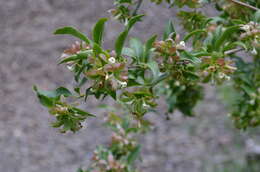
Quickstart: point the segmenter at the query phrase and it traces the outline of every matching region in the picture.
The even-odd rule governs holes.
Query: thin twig
[[[237,49],[232,49],[225,52],[225,55],[228,55],[236,53],[241,51],[245,49],[241,48],[235,48]]]
[[[138,0],[135,10],[133,12],[133,16],[137,15],[137,13],[139,9],[140,8],[143,1],[144,0]]]
[[[232,2],[237,4],[251,9],[256,11],[260,10],[259,8],[252,6],[246,3],[242,2],[238,0],[229,0],[232,1]]]

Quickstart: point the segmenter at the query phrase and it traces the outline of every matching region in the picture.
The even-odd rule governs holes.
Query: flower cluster
[[[108,172],[112,171],[119,172],[135,172],[139,171],[135,168],[135,164],[134,162],[138,159],[140,151],[140,145],[138,145],[136,141],[133,137],[133,134],[142,130],[135,124],[130,122],[129,119],[123,118],[114,114],[115,113],[110,113],[108,120],[106,124],[113,129],[112,139],[110,144],[108,147],[98,146],[94,152],[92,159],[93,162],[90,167],[87,171],[90,172]]]
[[[178,57],[179,53],[178,49],[179,50],[184,50],[186,49],[186,45],[184,41],[179,41],[179,36],[176,36],[178,37],[174,40],[170,38],[164,41],[158,41],[154,43],[154,47],[157,53],[158,52],[169,56],[173,56],[171,57],[174,58]]]
[[[247,44],[249,44],[248,46],[250,50],[251,45],[253,48],[251,48],[252,50],[251,49],[252,54],[256,55],[257,54],[257,50],[255,49],[260,49],[260,24],[252,21],[251,21],[247,24],[245,24],[240,26],[241,28],[241,30],[245,31],[240,35],[240,39],[244,41],[246,41]]]
[[[89,88],[89,94],[92,94],[99,98],[100,94],[105,96],[109,94],[110,95],[114,94],[115,91],[121,88],[125,88],[127,85],[128,76],[128,72],[126,68],[126,61],[116,57],[116,53],[113,51],[106,51],[101,49],[97,51],[93,46],[87,45],[83,43],[76,42],[70,49],[66,49],[62,55],[61,63],[66,63],[67,67],[72,71],[78,75],[75,76],[79,77],[81,74],[85,78],[92,80],[92,84]]]
[[[210,57],[206,57],[202,59],[203,63],[201,66],[202,69],[201,74],[201,75],[204,79],[204,81],[211,80],[212,82],[221,83],[226,80],[230,80],[230,76],[236,69],[237,68],[231,65],[231,64],[235,63],[234,62],[230,60],[226,60],[223,58],[215,59]]]
[[[157,103],[155,102],[156,96],[153,94],[151,89],[147,88],[137,88],[132,91],[125,91],[121,94],[120,99],[133,115],[139,119],[143,117],[145,113],[149,111],[149,109],[156,107]]]
[[[73,96],[71,92],[67,89],[63,87],[57,88],[56,90],[52,91],[44,91],[39,89],[35,86],[34,85],[34,90],[36,93],[39,99],[42,104],[43,105],[49,109],[49,113],[56,117],[56,121],[51,124],[55,128],[61,128],[60,132],[64,133],[68,131],[76,132],[82,128],[82,122],[83,122],[89,117],[93,117],[95,116],[85,111],[75,107],[76,104],[72,105],[68,104],[65,99],[66,97]]]

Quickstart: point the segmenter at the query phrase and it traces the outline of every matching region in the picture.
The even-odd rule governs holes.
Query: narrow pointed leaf
[[[217,51],[226,40],[228,38],[236,31],[239,30],[240,26],[232,26],[228,28],[227,28],[219,38],[220,39],[217,39],[215,44],[215,48]]]
[[[194,31],[193,31],[188,34],[184,37],[183,41],[188,41],[192,36],[203,33],[207,33],[206,32],[205,30],[196,30]]]
[[[105,22],[109,19],[105,18],[101,18],[96,24],[93,29],[93,38],[94,42],[100,45],[101,47],[103,35],[104,32]]]
[[[151,61],[147,63],[147,65],[150,69],[151,70],[153,75],[153,79],[156,79],[160,74],[160,72],[157,62],[153,61]]]
[[[133,26],[135,24],[139,21],[141,20],[141,18],[145,15],[138,15],[133,17],[128,21],[127,28],[128,32]]]
[[[72,27],[62,27],[64,28],[60,28],[55,31],[54,34],[58,35],[59,34],[71,35],[80,39],[84,41],[88,44],[92,43],[91,42],[85,35],[76,29]]]
[[[131,38],[130,41],[130,47],[134,50],[135,54],[135,55],[140,62],[143,57],[143,45],[141,41],[137,38]]]
[[[93,50],[84,50],[86,51],[82,51],[76,54],[70,56],[66,58],[61,60],[58,64],[61,64],[66,63],[72,61],[80,60],[85,59],[87,59],[88,56],[93,53]]]
[[[140,146],[137,146],[129,155],[127,159],[128,163],[130,164],[134,163],[134,162],[138,157],[140,153],[140,149],[141,151]]]
[[[173,33],[175,33],[175,30],[173,24],[171,20],[169,20],[169,21],[165,28],[163,36],[163,40],[165,40]]]
[[[90,113],[75,107],[72,108],[74,112],[75,111],[78,115],[79,114],[83,116],[89,116],[94,117],[96,116]]]
[[[128,22],[128,23],[125,30],[122,32],[120,34],[117,39],[115,43],[115,50],[117,54],[117,56],[120,56],[122,52],[126,39],[130,30],[136,22],[140,21],[141,19],[144,15],[139,15],[132,17]]]
[[[148,62],[149,60],[150,53],[154,43],[157,37],[157,35],[152,36],[146,43],[145,46],[144,54],[145,62]]]
[[[117,56],[120,56],[122,52],[123,47],[127,37],[128,33],[128,31],[125,31],[121,33],[120,34],[115,43],[115,50],[117,54]]]

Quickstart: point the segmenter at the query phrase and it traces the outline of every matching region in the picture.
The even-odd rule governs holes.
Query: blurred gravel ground
[[[72,25],[87,33],[91,30],[93,24],[101,17],[108,16],[106,11],[111,8],[111,0],[0,0],[0,93],[0,171],[11,172],[73,172],[80,166],[86,166],[96,145],[107,142],[109,134],[101,125],[101,118],[89,120],[87,126],[77,134],[60,134],[49,126],[51,119],[46,110],[39,105],[31,88],[34,83],[45,89],[52,89],[60,85],[72,86],[71,74],[61,66],[56,65],[57,59],[64,48],[73,42],[66,37],[53,36],[52,32],[58,27]],[[205,101],[198,106],[198,118],[186,119],[177,113],[167,122],[162,116],[151,114],[150,118],[156,124],[153,132],[141,139],[144,145],[142,169],[146,172],[201,172],[204,164],[215,164],[232,160],[243,154],[242,136],[231,128],[231,123],[227,119],[223,105],[217,100],[213,88],[207,87],[208,93]],[[146,4],[145,8],[147,16],[145,22],[137,25],[131,34],[145,39],[153,33],[160,33],[169,17],[175,17],[174,9],[163,9],[151,4]],[[122,28],[116,21],[112,21],[108,24],[105,45],[112,48],[111,42]],[[104,112],[96,108],[97,102],[93,100],[87,103],[86,108],[91,111],[101,116]],[[162,110],[164,105],[161,105]]]

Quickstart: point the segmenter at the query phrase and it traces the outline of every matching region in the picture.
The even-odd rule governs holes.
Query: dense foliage
[[[73,91],[60,87],[53,91],[44,91],[34,86],[36,92],[41,104],[48,108],[50,113],[57,119],[51,126],[59,128],[62,133],[69,131],[75,132],[82,128],[82,122],[99,114],[92,114],[75,106],[82,100],[88,101],[90,95],[100,100],[110,96],[127,113],[117,114],[113,112],[109,113],[106,124],[114,131],[110,147],[98,146],[94,153],[93,164],[86,172],[137,172],[134,161],[138,158],[140,148],[133,136],[139,133],[143,133],[149,130],[150,123],[144,117],[147,113],[156,109],[159,96],[163,97],[169,108],[163,113],[168,114],[177,109],[187,116],[194,116],[193,110],[199,100],[203,99],[203,84],[210,83],[214,85],[221,85],[228,82],[229,89],[236,95],[229,103],[231,111],[230,116],[238,129],[245,129],[249,127],[255,127],[260,125],[260,12],[260,1],[256,0],[160,0],[151,0],[152,3],[159,4],[164,3],[179,10],[178,15],[186,31],[186,35],[182,38],[175,30],[174,25],[170,20],[166,25],[164,33],[161,37],[153,35],[144,42],[137,38],[130,38],[127,44],[128,35],[132,27],[137,23],[145,19],[145,15],[139,13],[143,0],[114,0],[115,8],[109,11],[114,18],[119,20],[125,27],[115,41],[113,50],[104,49],[102,43],[103,34],[108,18],[101,18],[93,27],[91,39],[73,27],[65,27],[58,29],[53,33],[72,35],[80,40],[63,52],[59,64],[65,64],[74,75],[76,85]],[[210,5],[219,11],[218,16],[208,18],[200,9],[205,5]],[[85,171],[79,168],[80,172]]]

